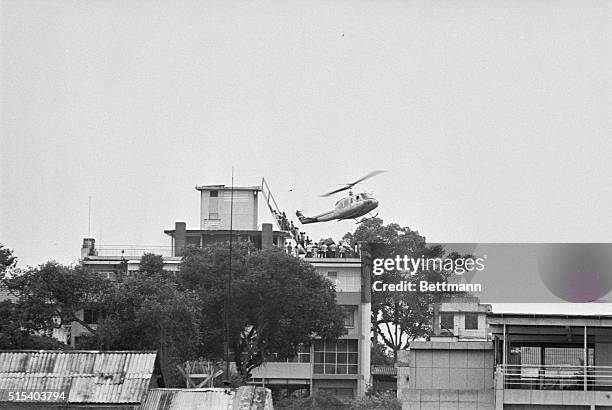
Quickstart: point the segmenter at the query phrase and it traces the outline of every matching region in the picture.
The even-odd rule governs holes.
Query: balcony
[[[606,406],[612,405],[612,366],[533,365],[498,365],[495,376],[496,396],[502,399],[505,405],[542,405],[575,406],[581,405]]]

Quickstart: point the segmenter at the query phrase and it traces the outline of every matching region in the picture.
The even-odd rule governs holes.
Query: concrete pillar
[[[263,225],[262,223],[262,248],[263,250],[271,248],[273,245],[273,228],[272,224],[268,223],[264,223]]]
[[[433,322],[433,334],[437,336],[439,336],[441,332],[440,329],[439,309],[439,305],[440,304],[436,303],[433,306],[433,314],[432,318]]]
[[[587,391],[587,375],[588,355],[587,335],[588,329],[586,323],[584,326],[583,348],[583,391]]]
[[[504,374],[505,370],[501,370],[501,367],[498,366],[497,370],[496,370],[494,378],[495,388],[495,410],[503,410],[504,394]]]
[[[182,254],[186,245],[186,222],[175,222],[175,232],[174,245],[173,256],[182,256]]]

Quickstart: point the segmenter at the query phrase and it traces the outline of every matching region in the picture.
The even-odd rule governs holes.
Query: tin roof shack
[[[71,409],[135,409],[144,400],[150,387],[164,387],[156,351],[0,351],[0,408]]]
[[[242,386],[237,389],[211,388],[181,389],[151,389],[148,394],[146,399],[139,410],[181,410],[185,409],[196,410],[216,409],[221,410],[273,410],[271,391],[263,387],[249,386]]]

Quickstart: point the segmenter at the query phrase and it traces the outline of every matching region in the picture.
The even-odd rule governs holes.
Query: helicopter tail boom
[[[309,217],[304,216],[299,210],[297,212],[296,210],[296,215],[298,218],[301,224],[305,224],[318,222],[318,220],[317,218]]]

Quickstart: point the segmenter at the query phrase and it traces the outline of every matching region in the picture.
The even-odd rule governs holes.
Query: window
[[[347,327],[351,328],[355,327],[355,313],[356,307],[354,306],[348,305],[345,305],[341,306],[344,311],[345,316],[344,317],[344,326]]]
[[[327,275],[330,280],[332,280],[332,281],[337,279],[337,272],[335,271],[330,271],[326,273],[328,274]]]
[[[310,363],[311,359],[310,350],[310,346],[301,345],[298,349],[297,355],[287,360],[288,362],[309,363]]]
[[[207,219],[219,219],[218,198],[218,191],[210,191],[209,210],[209,218]]]
[[[321,374],[357,374],[358,370],[358,345],[357,340],[347,339],[341,339],[334,343],[321,340],[315,341],[314,350],[314,373]]]
[[[478,329],[478,314],[476,313],[466,313],[465,316],[465,329]]]
[[[446,312],[442,312],[441,315],[440,323],[441,329],[444,329],[453,331],[454,329],[454,314],[452,313]]]
[[[98,320],[99,313],[97,310],[89,309],[85,309],[84,312],[84,318],[83,320],[88,324],[97,324]]]
[[[298,348],[296,356],[284,359],[280,357],[279,353],[273,353],[268,357],[266,359],[267,362],[282,362],[305,363],[310,363],[311,359],[310,350],[310,346],[300,345]]]

